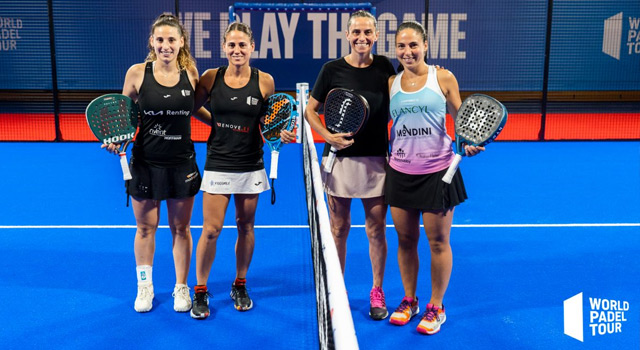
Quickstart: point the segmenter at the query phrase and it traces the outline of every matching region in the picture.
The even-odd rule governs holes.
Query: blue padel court
[[[302,145],[286,145],[281,152],[276,205],[271,205],[268,191],[261,196],[256,219],[256,247],[247,279],[254,308],[244,314],[236,311],[228,294],[235,273],[233,205],[229,207],[209,281],[211,316],[205,320],[193,320],[188,313],[174,313],[172,295],[175,281],[171,251],[171,235],[166,225],[166,206],[162,208],[161,227],[157,233],[154,272],[155,299],[152,311],[141,315],[133,310],[136,288],[133,246],[135,223],[131,207],[127,207],[118,159],[99,149],[99,143],[0,143],[3,156],[0,214],[0,348],[9,349],[319,349],[316,300],[302,165]],[[640,349],[640,142],[593,142],[499,142],[489,145],[486,152],[460,164],[470,198],[456,209],[451,237],[454,259],[453,275],[445,298],[447,320],[438,334],[425,337],[416,331],[419,316],[403,327],[369,319],[369,292],[372,281],[362,207],[354,200],[345,279],[359,349]],[[404,296],[396,258],[397,237],[389,214],[387,236],[389,249],[384,284],[388,310],[392,312]],[[430,295],[429,252],[425,235],[420,240],[421,267],[417,292],[423,310]],[[202,196],[197,194],[192,221],[194,249],[188,282],[191,289],[195,283],[195,248],[202,226]],[[582,322],[583,340],[563,334],[567,317]],[[564,301],[581,293],[582,305],[567,314]],[[204,164],[205,144],[195,144],[201,170]],[[265,150],[265,162],[269,164],[269,152]]]

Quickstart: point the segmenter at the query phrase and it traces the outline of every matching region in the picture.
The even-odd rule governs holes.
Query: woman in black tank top
[[[207,158],[202,186],[203,194],[203,231],[196,248],[196,268],[197,282],[191,314],[192,318],[205,318],[209,315],[207,282],[215,256],[217,240],[222,228],[227,207],[232,194],[234,197],[238,236],[236,244],[236,277],[231,287],[231,297],[235,300],[234,307],[240,311],[250,310],[253,305],[245,287],[247,272],[252,258],[254,246],[254,223],[259,193],[269,188],[262,156],[262,141],[259,126],[263,101],[275,91],[274,81],[270,75],[249,66],[249,60],[254,48],[254,41],[251,30],[246,24],[234,22],[227,29],[224,35],[223,48],[228,60],[228,66],[207,70],[202,76],[196,90],[196,109],[209,100],[212,113],[212,131],[207,143]]]
[[[195,195],[198,191],[201,178],[195,159],[194,148],[191,139],[190,120],[194,102],[194,91],[199,75],[189,51],[187,35],[176,17],[169,14],[162,14],[152,24],[148,45],[150,51],[145,62],[132,65],[127,72],[122,93],[137,101],[140,107],[140,126],[135,142],[130,166],[133,179],[127,182],[127,193],[132,196],[132,204],[137,227],[134,243],[134,249],[138,282],[138,292],[134,307],[137,312],[146,312],[152,309],[154,294],[152,275],[152,268],[155,246],[155,236],[159,221],[161,200],[167,200],[168,215],[173,241],[176,282],[173,292],[175,312],[188,312],[192,306],[187,280],[192,252],[192,240],[190,230],[190,221]],[[106,149],[117,154],[119,145],[111,144]]]

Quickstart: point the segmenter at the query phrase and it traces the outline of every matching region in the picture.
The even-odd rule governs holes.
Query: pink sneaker
[[[377,320],[381,320],[385,319],[388,315],[388,311],[386,307],[385,296],[383,291],[381,287],[373,287],[370,292],[370,310],[369,314],[372,319]]]

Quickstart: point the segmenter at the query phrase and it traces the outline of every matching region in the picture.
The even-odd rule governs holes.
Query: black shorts
[[[385,201],[388,205],[401,208],[409,208],[421,210],[440,210],[454,207],[466,200],[467,196],[460,169],[458,169],[450,185],[441,180],[448,169],[445,169],[435,173],[420,175],[412,175],[399,172],[387,165],[387,170],[385,184]]]
[[[132,157],[130,164],[130,168],[132,176],[131,180],[126,181],[127,194],[135,198],[159,200],[188,198],[196,195],[200,189],[201,181],[201,176],[198,167],[194,158],[183,164],[173,167],[158,167],[136,158]]]

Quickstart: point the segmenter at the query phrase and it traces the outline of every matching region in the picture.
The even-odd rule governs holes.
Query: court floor
[[[301,145],[287,145],[281,153],[276,205],[270,205],[268,192],[261,196],[256,221],[256,250],[248,278],[254,309],[243,314],[234,310],[228,292],[234,273],[234,249],[233,206],[228,210],[210,280],[212,316],[202,322],[172,311],[173,272],[170,234],[164,217],[158,232],[154,270],[156,298],[152,312],[140,315],[133,310],[135,279],[133,251],[134,219],[130,208],[125,207],[125,196],[117,159],[100,150],[98,143],[4,143],[0,144],[5,160],[0,166],[2,172],[0,215],[0,343],[6,349],[55,348],[164,348],[212,346],[222,349],[261,346],[276,349],[318,349],[313,274],[302,176]],[[640,349],[640,263],[640,155],[640,141],[600,142],[500,142],[491,144],[483,155],[462,161],[462,170],[470,199],[456,209],[452,234],[454,269],[445,300],[447,320],[439,334],[425,337],[416,332],[417,318],[404,328],[370,320],[367,313],[371,274],[362,208],[356,200],[352,205],[353,227],[349,240],[345,281],[360,349],[388,349],[405,343],[417,348],[477,349]],[[396,307],[403,295],[396,258],[397,238],[389,216],[387,234],[389,249],[384,286],[390,312]],[[565,335],[563,301],[583,293],[583,342]],[[418,292],[423,309],[430,294],[428,252],[425,235],[420,241],[421,263]],[[194,243],[199,238],[202,224],[201,195],[197,195],[192,223]],[[613,300],[629,307],[625,310],[595,310],[594,301]],[[618,321],[590,317],[594,311],[618,311]],[[200,168],[204,165],[205,145],[199,142],[196,146]],[[601,323],[620,331],[600,335]],[[195,254],[188,283],[195,284]]]

